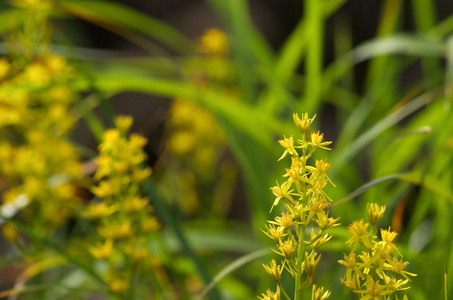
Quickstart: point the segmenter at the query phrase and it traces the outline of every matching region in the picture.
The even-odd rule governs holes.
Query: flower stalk
[[[279,160],[283,159],[288,155],[292,156],[290,168],[286,168],[286,181],[271,188],[272,192],[276,197],[272,205],[271,210],[283,203],[283,212],[273,220],[269,220],[264,233],[278,244],[273,251],[282,257],[281,267],[273,259],[270,264],[279,270],[285,270],[293,277],[295,286],[293,299],[298,300],[302,299],[303,292],[312,286],[315,271],[320,261],[321,255],[319,251],[320,247],[331,238],[325,231],[331,227],[337,225],[338,220],[328,216],[327,210],[330,199],[322,189],[331,181],[325,173],[331,165],[324,160],[316,160],[314,166],[308,164],[314,152],[320,149],[331,150],[327,147],[331,142],[323,141],[323,135],[318,132],[311,132],[310,127],[315,117],[309,118],[305,112],[300,119],[297,114],[292,115],[294,122],[301,134],[301,139],[295,140],[293,136],[284,138],[278,142],[285,149]],[[266,266],[266,270],[277,285],[276,293],[269,290],[259,299],[291,299],[280,282],[281,275],[277,276]],[[312,299],[327,299],[331,292],[312,288]],[[306,234],[307,228],[311,228],[310,234]]]

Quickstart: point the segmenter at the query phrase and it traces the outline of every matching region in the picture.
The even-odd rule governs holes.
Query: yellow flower
[[[264,300],[280,300],[280,294],[279,292],[275,292],[275,293],[270,290],[267,290],[265,295],[263,292],[261,296],[262,297],[258,296],[259,299]]]
[[[219,29],[213,28],[206,31],[201,38],[201,43],[203,52],[211,54],[222,54],[226,52],[229,48],[229,44],[228,39],[225,33]]]
[[[298,156],[298,154],[296,150],[295,149],[293,136],[292,135],[289,139],[284,136],[284,139],[278,141],[281,146],[285,148],[285,150],[283,154],[278,160],[279,161],[285,157],[288,153],[292,156]]]
[[[367,210],[368,220],[371,225],[376,225],[383,216],[386,206],[379,206],[378,204],[374,203],[368,203],[367,206]]]
[[[109,258],[112,253],[113,249],[113,241],[112,239],[108,239],[103,244],[98,242],[97,246],[93,247],[89,247],[89,252],[97,259],[105,259]]]
[[[313,132],[311,135],[311,140],[310,144],[315,148],[319,148],[317,147],[327,150],[331,150],[330,148],[324,147],[331,144],[332,142],[330,141],[326,142],[322,142],[323,138],[323,134],[320,134],[319,131],[317,132]]]
[[[87,218],[94,219],[100,219],[108,216],[114,213],[117,209],[113,206],[111,206],[104,202],[99,202],[101,203],[91,203],[86,209],[84,213],[84,214]]]
[[[271,189],[274,195],[277,196],[270,210],[270,212],[273,210],[274,206],[278,205],[279,201],[283,198],[284,199],[285,198],[289,200],[294,204],[296,203],[294,199],[293,199],[291,195],[293,190],[289,190],[290,186],[291,188],[291,183],[287,181],[288,182],[285,182],[280,186],[276,180],[277,186],[272,187]]]
[[[274,250],[274,252],[286,258],[286,259],[290,259],[291,258],[293,253],[295,250],[295,246],[291,240],[286,240],[286,241],[282,243],[280,240],[280,244],[279,248],[280,252],[278,252]]]
[[[269,223],[285,228],[283,229],[287,229],[290,228],[294,223],[295,225],[295,221],[293,221],[293,217],[295,217],[291,214],[286,212],[287,213],[282,213],[282,217],[278,216],[275,218],[275,221],[268,221]]]
[[[133,122],[133,118],[131,116],[121,115],[119,116],[117,116],[114,121],[116,126],[121,133],[126,134],[129,130]]]
[[[323,287],[317,288],[317,285],[315,284],[313,285],[312,294],[312,300],[325,300],[330,296],[331,292],[328,290],[327,289],[324,293],[324,289]]]
[[[310,139],[310,126],[316,117],[316,114],[311,118],[308,117],[308,113],[301,114],[302,118],[301,120],[296,112],[293,115],[293,119],[296,126],[299,130],[304,136],[305,143],[306,141],[307,143]]]
[[[284,232],[284,228],[280,226],[276,227],[275,226],[271,224],[272,225],[266,225],[267,232],[266,232],[262,230],[265,234],[276,242],[280,242],[281,238],[287,235]]]
[[[368,249],[369,249],[373,248],[372,241],[374,237],[369,233],[367,229],[369,225],[369,223],[364,223],[362,218],[360,221],[355,221],[351,224],[348,227],[348,232],[353,236],[345,243],[351,247],[354,251],[359,243],[360,244],[364,247]]]
[[[8,60],[4,58],[0,58],[0,80],[4,78],[8,73],[10,69],[10,64]]]
[[[132,213],[142,211],[148,205],[149,201],[147,198],[134,197],[130,197],[125,200],[125,209],[128,213]]]
[[[268,274],[274,282],[279,283],[281,279],[281,275],[283,270],[283,266],[277,265],[275,260],[273,259],[272,259],[269,266],[263,264],[263,266]]]

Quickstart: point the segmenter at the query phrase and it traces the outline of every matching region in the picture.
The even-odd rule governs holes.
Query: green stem
[[[287,294],[279,282],[278,286],[279,286],[281,292],[283,292],[283,295],[285,299],[290,300],[291,300],[291,299],[288,294]]]
[[[301,212],[299,219],[300,223],[297,228],[298,244],[297,257],[296,266],[295,287],[295,291],[294,300],[300,300],[302,292],[302,284],[301,280],[302,276],[302,265],[305,253],[305,212]],[[305,149],[303,149],[302,158],[302,166],[301,173],[305,175],[306,169],[306,160],[307,158]],[[303,183],[301,197],[302,205],[305,206],[306,204],[305,194],[306,190],[306,185],[307,184]]]

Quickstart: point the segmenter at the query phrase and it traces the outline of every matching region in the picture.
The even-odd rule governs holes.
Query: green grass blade
[[[258,250],[254,252],[250,253],[235,260],[222,269],[212,280],[203,290],[200,294],[197,299],[200,300],[204,299],[205,295],[223,278],[236,270],[252,261],[265,256],[271,252],[269,248]]]
[[[306,111],[311,115],[319,110],[322,92],[322,77],[324,34],[324,19],[322,11],[322,6],[320,0],[305,0],[305,19],[307,28],[305,32],[308,35],[307,40],[307,54],[305,64],[305,77],[306,75],[305,91],[302,95],[302,99],[297,107],[297,111]]]
[[[199,258],[192,249],[179,222],[174,218],[163,201],[157,190],[154,186],[150,179],[144,181],[144,186],[146,193],[151,200],[152,198],[152,203],[158,214],[162,219],[174,232],[177,237],[184,252],[191,260],[195,266],[201,278],[206,285],[211,281],[209,273]],[[210,295],[215,299],[220,300],[220,294],[216,289],[212,289]]]
[[[331,160],[333,164],[331,174],[335,174],[340,171],[343,165],[345,164],[362,149],[384,131],[390,127],[396,124],[403,119],[429,103],[438,97],[441,92],[439,88],[428,93],[423,94],[407,104],[390,114],[377,123],[367,131],[357,138],[349,145],[339,151]]]

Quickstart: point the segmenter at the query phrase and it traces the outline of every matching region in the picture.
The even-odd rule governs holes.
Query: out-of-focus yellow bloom
[[[97,203],[92,203],[88,205],[84,213],[84,214],[87,218],[94,219],[100,219],[106,217],[107,217],[116,211],[118,209],[114,206],[108,205],[108,204],[104,202],[101,202]]]
[[[219,29],[213,28],[206,31],[201,38],[201,44],[203,52],[209,54],[224,54],[229,48],[229,43],[228,38],[224,32]]]
[[[100,243],[95,246],[96,247],[91,247],[88,249],[91,254],[97,259],[107,259],[112,255],[113,249],[113,240],[111,239],[107,239],[104,243]]]
[[[6,223],[2,226],[2,230],[3,236],[6,240],[11,242],[15,242],[18,240],[19,236],[19,232],[17,228],[13,225],[10,223]]]
[[[0,80],[6,77],[6,76],[10,70],[10,64],[8,60],[4,58],[0,58]]]
[[[122,115],[115,118],[115,124],[119,131],[124,134],[128,133],[131,126],[133,122],[133,118],[130,116],[129,116]]]

